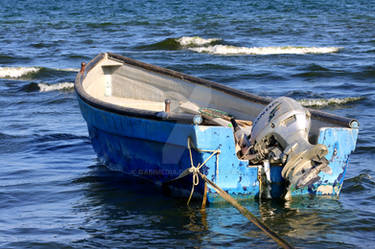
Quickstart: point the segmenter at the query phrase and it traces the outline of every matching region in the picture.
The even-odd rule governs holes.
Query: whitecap
[[[344,98],[333,98],[325,99],[321,98],[317,99],[302,99],[298,101],[301,104],[306,107],[322,107],[330,105],[342,105],[353,102],[359,101],[363,99],[363,97],[348,97]]]
[[[39,71],[41,69],[37,67],[0,67],[0,78],[19,78],[26,75],[31,73],[35,73]]]
[[[56,84],[51,84],[39,83],[38,86],[41,89],[38,91],[43,92],[55,91],[62,90],[70,90],[74,89],[74,83],[70,82],[64,82]]]
[[[60,69],[54,69],[58,71],[75,72],[79,72],[81,70],[78,68],[64,68]]]
[[[222,39],[216,38],[207,38],[209,39],[202,38],[198,36],[190,37],[185,37],[185,36],[175,40],[183,47],[192,46],[202,46],[210,44],[217,41],[221,40]]]
[[[315,54],[336,53],[341,49],[337,47],[299,47],[295,46],[273,47],[240,47],[225,45],[213,45],[215,46],[199,47],[195,47],[189,48],[190,50],[201,53],[206,53],[220,55],[265,55],[286,54]]]

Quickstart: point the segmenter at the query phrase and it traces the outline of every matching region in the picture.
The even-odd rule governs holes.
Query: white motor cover
[[[318,175],[321,171],[330,172],[328,162],[324,157],[328,151],[325,145],[319,144],[313,145],[309,143],[308,138],[311,120],[311,115],[309,111],[296,101],[287,97],[280,97],[271,102],[258,116],[254,123],[250,139],[253,153],[256,155],[254,162],[271,159],[278,160],[283,164],[282,177],[290,182],[287,195],[290,195],[292,190],[304,187],[314,183],[320,179]],[[276,156],[271,152],[275,151],[276,146],[281,153]]]
[[[308,135],[310,128],[310,118],[311,116],[309,111],[296,101],[288,97],[280,97],[271,102],[257,117],[254,123],[250,140],[251,144],[260,143],[262,139],[271,135],[276,135],[278,141],[285,150],[287,147],[292,145],[296,142],[301,142],[301,139],[307,142],[308,140]]]

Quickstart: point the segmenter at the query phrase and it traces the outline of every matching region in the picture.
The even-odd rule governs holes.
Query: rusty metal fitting
[[[166,99],[165,102],[165,112],[170,112],[170,111],[171,100],[170,99]]]
[[[81,65],[80,73],[83,74],[85,70],[86,64],[85,62],[82,62]]]

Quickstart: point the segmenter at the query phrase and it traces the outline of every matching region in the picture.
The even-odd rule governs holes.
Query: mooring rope
[[[219,149],[215,150],[200,150],[194,147],[191,142],[191,138],[189,137],[188,136],[187,145],[189,151],[190,163],[190,168],[185,169],[179,176],[169,181],[169,182],[174,181],[175,181],[186,176],[190,174],[192,174],[193,179],[192,180],[192,187],[189,198],[188,199],[187,204],[188,206],[190,202],[194,192],[195,188],[199,183],[199,176],[200,170],[214,155],[218,155],[221,151]],[[194,165],[192,154],[191,146],[193,146],[195,150],[199,151],[200,152],[211,152],[211,154],[201,165],[199,162],[197,166]],[[218,161],[217,159],[217,163],[218,165]]]
[[[227,201],[234,207],[243,215],[255,225],[259,228],[267,235],[272,239],[280,246],[285,249],[288,249],[295,248],[283,239],[262,222],[248,210],[237,202],[236,200],[210,180],[203,174],[200,172],[198,172],[199,176],[214,188],[217,193],[225,200]]]
[[[170,181],[174,181],[190,174],[194,175],[193,176],[193,181],[192,188],[187,204],[188,206],[194,192],[194,188],[199,184],[199,177],[201,177],[206,183],[210,184],[215,191],[225,200],[231,204],[234,207],[243,215],[254,224],[259,228],[268,236],[272,239],[280,246],[285,249],[289,249],[294,248],[288,242],[283,239],[262,222],[248,210],[237,202],[236,200],[210,180],[205,175],[200,172],[200,168],[202,168],[208,161],[211,158],[215,155],[220,153],[220,150],[208,151],[213,153],[201,164],[199,163],[195,167],[194,164],[192,155],[191,146],[192,146],[190,137],[188,137],[187,146],[188,146],[190,161],[190,168],[185,170],[177,177]]]

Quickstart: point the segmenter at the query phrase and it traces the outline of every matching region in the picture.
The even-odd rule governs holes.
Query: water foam
[[[38,86],[40,90],[38,91],[42,92],[46,92],[62,90],[73,90],[74,88],[74,83],[70,82],[61,82],[63,83],[54,84],[50,85],[50,84],[39,83]]]
[[[81,70],[78,68],[64,68],[60,69],[56,68],[55,70],[59,71],[74,72],[78,72]]]
[[[213,46],[202,47],[198,47],[188,48],[191,50],[200,53],[206,53],[220,55],[265,55],[286,54],[315,54],[336,53],[341,49],[337,47],[298,47],[294,46],[278,47],[240,47],[225,45],[215,45]]]
[[[353,102],[359,101],[365,98],[361,97],[347,97],[345,98],[337,98],[321,99],[323,98],[317,99],[302,99],[298,101],[301,104],[306,107],[322,107],[330,105],[342,105]]]
[[[26,75],[31,73],[35,73],[39,71],[41,69],[37,67],[0,67],[0,78],[19,78]]]
[[[222,39],[216,38],[211,38],[207,39],[196,36],[193,37],[182,37],[176,40],[180,45],[184,47],[193,46],[202,46],[210,44],[218,41]]]

